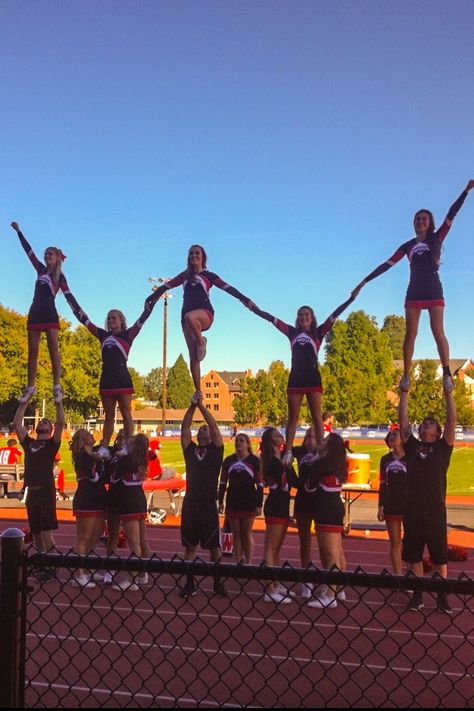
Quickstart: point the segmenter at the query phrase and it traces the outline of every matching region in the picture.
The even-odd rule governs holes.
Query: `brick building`
[[[206,375],[201,378],[201,387],[204,397],[204,402],[207,409],[211,411],[216,420],[223,423],[230,424],[234,422],[235,415],[232,403],[236,395],[240,393],[240,384],[243,378],[252,375],[251,370],[243,371],[219,371],[211,370]]]

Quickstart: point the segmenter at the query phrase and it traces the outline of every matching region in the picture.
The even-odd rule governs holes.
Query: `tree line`
[[[401,359],[405,324],[402,316],[387,316],[381,329],[375,319],[361,311],[354,311],[343,321],[338,319],[324,341],[325,363],[320,365],[324,388],[323,409],[330,410],[341,425],[380,423],[396,420],[396,387],[400,373],[395,370],[394,360]],[[65,393],[64,403],[68,421],[78,424],[96,414],[99,403],[99,382],[101,367],[100,345],[84,326],[73,328],[68,321],[61,320],[59,338],[63,372],[62,380]],[[287,412],[286,390],[288,371],[281,360],[275,360],[265,369],[259,370],[254,377],[245,377],[241,383],[241,394],[235,398],[233,404],[238,424],[285,424]],[[27,345],[26,316],[0,305],[0,421],[4,426],[11,422],[17,406],[17,398],[24,385],[27,363]],[[441,380],[435,380],[436,364],[427,360],[419,363],[419,377],[415,378],[410,401],[411,420],[419,421],[428,413],[444,419]],[[191,376],[184,358],[180,355],[174,365],[167,370],[167,408],[186,409],[194,390]],[[161,407],[163,372],[161,367],[155,367],[145,376],[131,367],[130,371],[136,395]],[[27,414],[34,414],[34,407],[45,398],[47,405],[46,416],[54,416],[51,400],[51,367],[45,339],[42,339],[38,363],[37,396]],[[457,377],[455,395],[459,423],[467,425],[474,424],[474,411],[470,406],[470,396],[464,384]],[[304,404],[301,418],[310,423],[310,415]]]

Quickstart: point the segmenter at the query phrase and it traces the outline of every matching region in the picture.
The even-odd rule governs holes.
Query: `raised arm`
[[[404,390],[400,390],[400,398],[398,411],[400,432],[402,442],[404,445],[412,434],[411,428],[408,417],[408,391]]]
[[[187,272],[185,271],[179,274],[173,278],[168,280],[164,283],[151,294],[147,297],[145,301],[144,308],[147,311],[152,311],[156,303],[165,292],[182,284],[185,278]]]
[[[67,301],[71,308],[76,318],[84,325],[89,329],[89,325],[93,325],[90,320],[88,316],[79,304],[73,294],[69,291],[65,296]]]
[[[260,317],[268,321],[274,325],[278,330],[288,337],[290,337],[290,326],[271,314],[262,310],[258,307],[252,302],[249,302],[249,306],[250,310]]]
[[[17,222],[12,222],[11,227],[16,231],[19,238],[20,242],[30,261],[37,272],[44,270],[44,266],[36,256],[32,248],[26,239],[21,231]]]
[[[455,404],[452,392],[448,392],[444,389],[444,396],[446,408],[446,418],[444,427],[443,436],[448,445],[454,445],[455,441],[456,412]]]
[[[28,433],[27,428],[23,424],[23,419],[27,408],[29,403],[25,402],[19,404],[13,420],[13,426],[18,438],[18,439],[21,444]]]
[[[56,419],[53,436],[53,440],[60,443],[63,430],[65,426],[65,415],[62,401],[58,403],[55,403],[56,411]]]
[[[183,454],[187,448],[191,443],[192,439],[191,430],[191,426],[193,418],[194,413],[196,409],[196,405],[193,401],[189,407],[184,416],[181,427],[181,443]]]
[[[74,314],[79,320],[79,314],[81,313],[83,314],[82,310],[75,297],[70,290],[70,289],[65,278],[61,281],[61,288],[63,292],[65,298]]]
[[[355,295],[351,295],[348,299],[336,308],[329,316],[324,323],[319,326],[318,329],[320,339],[324,338],[332,327],[334,323],[343,311],[354,301],[356,297]]]
[[[474,180],[472,179],[468,181],[465,189],[449,209],[445,219],[443,223],[436,233],[440,241],[444,240],[448,232],[455,217],[462,206],[466,198],[469,191],[474,188]]]
[[[219,288],[225,291],[232,296],[237,299],[241,301],[246,307],[250,308],[253,304],[252,300],[248,297],[244,295],[234,287],[227,283],[217,275],[213,273],[208,272],[213,284]]]
[[[129,329],[129,335],[132,343],[138,334],[141,329],[146,321],[151,315],[154,305],[152,305],[150,309],[145,307],[138,319],[135,322]]]
[[[222,437],[217,425],[216,421],[211,413],[205,406],[202,398],[200,398],[197,406],[209,428],[209,432],[212,443],[217,447],[223,446],[223,442]]]
[[[372,280],[389,270],[392,266],[401,260],[405,256],[405,252],[402,248],[403,244],[401,248],[400,246],[396,251],[391,257],[381,264],[376,268],[357,285],[352,291],[351,295],[354,299],[357,296],[361,289],[367,282]]]

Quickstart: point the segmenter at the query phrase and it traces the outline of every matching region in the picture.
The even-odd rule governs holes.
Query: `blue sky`
[[[298,305],[312,304],[320,321],[346,297],[357,282],[412,235],[412,214],[422,206],[433,210],[438,225],[474,171],[473,125],[474,5],[470,0],[417,2],[268,2],[161,2],[157,0],[70,3],[3,0],[0,8],[1,110],[0,131],[2,163],[0,212],[1,220],[0,303],[26,314],[33,294],[34,274],[9,223],[16,219],[40,256],[48,245],[59,245],[68,256],[64,269],[73,292],[94,321],[101,324],[108,308],[120,307],[133,322],[149,292],[148,276],[174,276],[184,267],[189,245],[201,242],[209,254],[209,268],[284,320],[293,323]],[[216,318],[208,337],[208,355],[201,368],[241,370],[265,367],[277,357],[290,362],[287,339],[226,294],[212,289]],[[471,192],[447,239],[441,271],[447,305],[445,322],[452,357],[474,357],[472,310],[474,299],[474,196]],[[376,317],[381,326],[385,314],[402,314],[409,264],[405,261],[364,288],[354,306]],[[144,374],[162,362],[162,308],[159,304],[132,349],[129,363]],[[169,307],[169,363],[186,350],[180,327],[181,289],[176,289]],[[436,351],[424,314],[414,357],[435,357]],[[72,320],[66,301],[58,296],[58,311]]]

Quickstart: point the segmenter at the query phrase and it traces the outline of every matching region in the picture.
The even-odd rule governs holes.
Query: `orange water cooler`
[[[347,453],[348,467],[348,475],[347,484],[369,484],[370,480],[370,468],[371,462],[369,454],[359,453]]]

